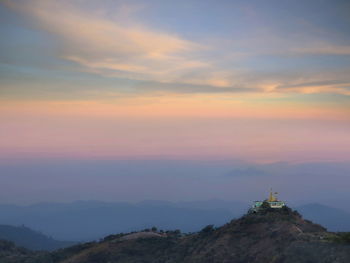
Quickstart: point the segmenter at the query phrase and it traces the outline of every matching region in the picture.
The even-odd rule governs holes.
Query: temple
[[[278,194],[277,192],[273,193],[271,188],[270,193],[268,199],[266,199],[263,201],[255,201],[251,209],[252,212],[256,212],[260,210],[261,209],[264,202],[266,202],[270,207],[271,208],[277,209],[281,208],[285,206],[285,202],[283,201],[278,200],[277,195]]]

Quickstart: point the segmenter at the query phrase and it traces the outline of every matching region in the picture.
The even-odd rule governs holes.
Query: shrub
[[[207,226],[203,228],[200,232],[203,233],[209,233],[214,231],[214,225],[207,225]]]

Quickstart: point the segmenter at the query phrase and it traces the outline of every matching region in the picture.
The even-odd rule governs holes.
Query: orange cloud
[[[343,86],[345,85],[326,85],[324,86],[309,86],[294,88],[286,88],[285,90],[287,91],[305,93],[303,94],[308,94],[327,93],[331,93],[345,95],[350,96],[350,89],[344,88]],[[350,84],[347,85],[350,87]]]

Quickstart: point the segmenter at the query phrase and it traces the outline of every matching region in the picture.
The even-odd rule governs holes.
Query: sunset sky
[[[350,162],[350,2],[317,0],[302,1],[272,0],[263,1],[203,0],[170,1],[166,0],[78,0],[72,1],[22,0],[0,0],[0,162],[13,163],[28,160],[105,160],[233,160],[261,164],[280,162],[296,163],[311,162]]]

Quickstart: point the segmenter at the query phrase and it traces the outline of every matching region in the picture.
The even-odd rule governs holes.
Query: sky
[[[120,169],[102,170],[101,164],[114,161],[118,164],[148,160],[150,164],[141,181],[157,182],[159,178],[147,174],[170,161],[181,160],[182,171],[189,160],[198,167],[191,180],[207,169],[197,163],[204,161],[216,162],[214,167],[225,174],[237,164],[262,165],[281,162],[293,165],[308,163],[323,165],[350,165],[350,32],[350,1],[309,0],[305,1],[269,0],[265,1],[209,0],[196,1],[140,0],[73,0],[0,0],[0,157],[1,185],[8,186],[0,197],[7,202],[42,201],[52,193],[50,184],[43,185],[44,192],[39,195],[36,187],[21,196],[13,194],[26,169],[38,165],[30,180],[35,185],[45,182],[46,166],[53,172],[59,164],[75,163],[71,176],[81,177],[88,166],[97,172],[91,185],[100,180],[98,174]],[[181,199],[181,194],[169,196],[167,191],[153,196],[154,188],[150,188],[150,195],[144,194],[107,196],[91,194],[92,189],[77,186],[69,189],[63,175],[57,174],[62,186],[50,200],[60,200],[61,191],[82,194],[71,195],[70,199],[94,198],[131,200],[152,198],[165,199]],[[239,197],[223,190],[226,182],[214,191],[228,193],[211,196],[205,192],[185,195],[188,199],[216,197],[230,199]],[[344,170],[336,168],[338,185],[328,191],[350,184],[350,177],[343,177]],[[320,179],[318,193],[335,178],[325,175]],[[179,175],[174,174],[163,182],[170,187]],[[115,179],[125,188],[127,179]],[[259,175],[247,176],[246,183]],[[17,191],[25,193],[25,185]],[[202,188],[211,186],[209,180]],[[248,183],[245,190],[253,189]],[[220,170],[220,165],[228,170]]]

